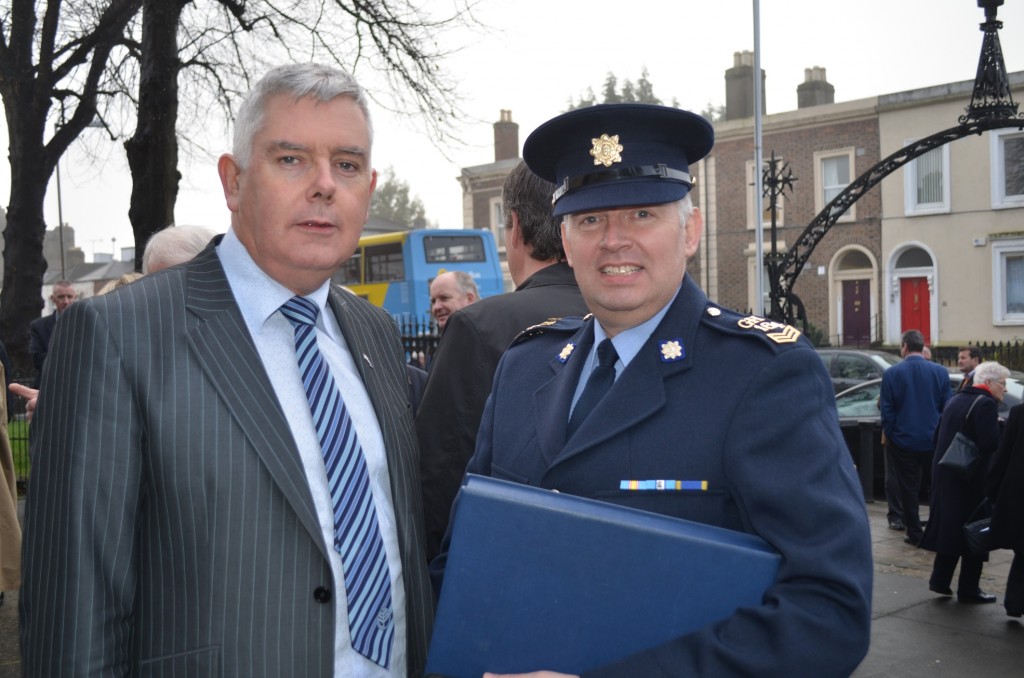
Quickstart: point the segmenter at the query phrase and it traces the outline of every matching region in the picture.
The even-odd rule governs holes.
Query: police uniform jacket
[[[594,676],[682,676],[687,675],[848,676],[865,655],[869,642],[872,563],[869,529],[861,492],[838,424],[831,381],[811,346],[792,328],[714,307],[687,275],[675,300],[646,343],[571,439],[565,439],[570,403],[593,340],[593,320],[566,319],[519,340],[506,353],[498,367],[468,471],[757,534],[782,554],[780,571],[761,606],[737,610],[729,619],[587,674]],[[704,491],[633,491],[620,489],[621,480],[707,480]],[[431,566],[441,575],[444,554]]]

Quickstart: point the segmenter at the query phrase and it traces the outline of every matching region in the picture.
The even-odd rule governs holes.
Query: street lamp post
[[[56,165],[56,182],[58,210],[58,230],[60,254],[61,280],[67,280],[66,271],[65,247],[64,236],[64,223],[62,207],[61,172],[60,171],[60,159],[58,159]]]

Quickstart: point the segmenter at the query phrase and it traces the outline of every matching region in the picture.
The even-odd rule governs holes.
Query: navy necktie
[[[334,548],[342,556],[351,640],[355,650],[386,669],[389,665],[394,633],[390,576],[383,542],[374,506],[365,459],[352,422],[335,381],[318,347],[315,324],[320,308],[306,298],[296,296],[285,303],[279,310],[293,324],[298,363],[323,455],[332,503],[335,533]]]
[[[582,393],[573,410],[568,423],[567,432],[567,439],[572,437],[583,421],[590,413],[611,387],[615,380],[615,364],[618,358],[617,354],[610,338],[606,338],[599,344],[597,349],[598,365],[591,373]]]

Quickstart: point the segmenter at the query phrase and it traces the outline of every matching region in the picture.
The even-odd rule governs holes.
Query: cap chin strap
[[[667,165],[662,163],[655,165],[648,165],[600,171],[575,177],[566,177],[559,188],[552,194],[552,205],[569,192],[582,187],[624,179],[651,177],[658,177],[662,179],[682,182],[692,187],[692,181],[689,173],[667,167]]]

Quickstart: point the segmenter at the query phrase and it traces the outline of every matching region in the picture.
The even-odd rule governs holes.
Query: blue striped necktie
[[[390,660],[394,631],[390,577],[383,543],[374,506],[365,459],[349,414],[327,364],[318,347],[315,324],[320,308],[306,298],[295,296],[279,309],[293,326],[298,363],[323,455],[332,503],[335,532],[334,548],[342,556],[351,639],[354,650],[387,669]]]

